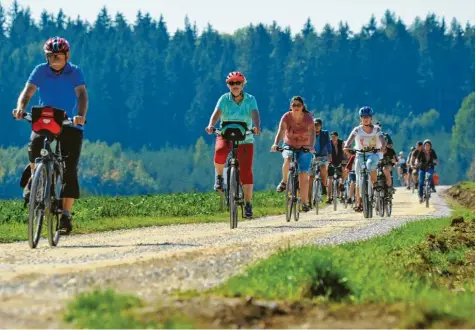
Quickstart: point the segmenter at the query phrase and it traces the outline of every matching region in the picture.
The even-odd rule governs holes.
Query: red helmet
[[[240,72],[230,72],[227,77],[226,79],[226,83],[228,83],[234,81],[240,81],[244,84],[247,82],[245,76]]]
[[[43,47],[45,53],[58,53],[62,52],[65,53],[69,51],[70,47],[68,42],[66,39],[59,37],[54,37],[49,39],[45,42],[45,43]]]

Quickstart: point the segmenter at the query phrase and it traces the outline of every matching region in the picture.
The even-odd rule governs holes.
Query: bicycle
[[[297,156],[296,156],[298,152],[308,152],[311,150],[303,147],[295,148],[288,146],[283,147],[278,147],[277,151],[281,152],[285,150],[289,150],[292,151],[292,155],[290,163],[286,188],[286,220],[288,223],[291,219],[293,214],[295,222],[299,220],[299,214],[301,201],[298,195],[299,187],[299,178]]]
[[[319,211],[319,205],[322,201],[322,181],[320,169],[320,163],[313,160],[315,167],[316,165],[316,170],[315,177],[313,182],[312,193],[311,207],[315,206],[316,215],[318,215]]]
[[[228,158],[226,175],[227,177],[225,188],[224,190],[225,194],[224,198],[228,207],[230,215],[230,228],[233,229],[237,228],[238,224],[238,205],[241,209],[242,218],[245,218],[243,209],[244,203],[244,195],[242,186],[240,180],[240,174],[238,156],[237,157],[238,151],[239,141],[243,141],[247,135],[253,134],[253,132],[247,129],[246,124],[239,122],[224,122],[221,129],[214,128],[213,131],[217,136],[222,136],[224,139],[232,142],[232,146],[231,157]],[[236,124],[242,126],[245,131],[244,135],[240,128],[228,128],[225,136],[223,133],[223,127],[232,124]]]
[[[349,178],[349,176],[344,182],[344,207],[347,208],[349,204],[348,202],[349,198],[351,200],[350,205],[352,207],[355,201],[355,197],[350,195],[350,186],[351,182]],[[354,171],[350,171],[348,175],[350,176],[351,174],[355,173]]]
[[[386,178],[384,172],[384,163],[381,159],[378,164],[377,171],[377,182],[376,186],[375,205],[375,211],[380,217],[384,217],[387,207],[387,189]]]
[[[328,168],[334,170],[334,173],[332,179],[332,190],[333,208],[335,212],[337,210],[338,198],[338,189],[340,189],[341,178],[338,174],[338,173],[341,169],[341,167],[339,166],[334,166],[333,164],[329,164]]]
[[[431,173],[425,172],[424,187],[423,194],[423,198],[425,201],[426,207],[429,208],[429,201],[431,196],[432,190],[430,180]]]
[[[360,150],[356,149],[352,149],[348,152],[354,153],[358,153],[362,154],[364,159],[363,164],[361,164],[361,168],[359,169],[361,174],[361,182],[360,186],[361,202],[363,206],[363,212],[365,218],[372,218],[373,190],[372,183],[369,179],[370,173],[367,168],[367,159],[366,155],[370,153],[376,153],[380,151],[379,149],[374,149],[368,150],[364,149]]]
[[[50,246],[57,246],[61,235],[59,228],[60,215],[62,214],[62,203],[60,195],[64,170],[64,156],[61,156],[61,145],[57,138],[63,126],[74,124],[71,118],[64,119],[59,126],[59,131],[52,132],[47,129],[38,130],[35,126],[33,118],[44,111],[49,111],[59,113],[65,111],[60,109],[48,107],[32,107],[32,113],[23,113],[23,119],[31,123],[34,131],[38,134],[44,137],[44,145],[40,152],[40,157],[35,158],[35,168],[31,184],[29,204],[28,235],[28,240],[30,248],[36,248],[40,239],[41,235],[44,218],[46,217],[47,225],[47,233],[48,241]],[[51,143],[56,140],[55,153],[51,151]],[[42,119],[40,114],[40,120],[48,121],[53,119]]]

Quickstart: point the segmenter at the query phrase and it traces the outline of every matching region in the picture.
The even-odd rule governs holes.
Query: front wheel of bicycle
[[[36,248],[40,239],[42,230],[42,226],[45,214],[45,211],[49,206],[48,196],[46,187],[47,185],[47,171],[46,167],[42,162],[36,168],[31,187],[30,195],[29,208],[28,235],[28,239],[30,248]]]
[[[368,179],[366,174],[365,173],[362,177],[361,194],[363,210],[364,218],[369,218],[370,216],[370,211],[372,207],[369,200],[368,189]]]
[[[47,222],[47,229],[48,241],[50,246],[57,246],[61,235],[59,230],[60,212],[62,208],[62,201],[60,197],[61,188],[62,184],[62,179],[60,175],[55,172],[52,179],[51,193],[50,198],[51,202],[46,214]]]
[[[333,182],[333,188],[332,186],[333,192],[332,191],[333,196],[333,210],[336,211],[337,209],[338,196],[337,185],[337,180],[334,179]]]
[[[294,203],[293,194],[293,179],[292,181],[293,176],[293,172],[289,172],[287,182],[285,195],[286,201],[285,199],[286,216],[286,220],[288,223],[291,219],[293,208]]]
[[[229,172],[230,174],[229,181],[229,185],[228,196],[229,200],[230,222],[230,228],[234,230],[237,226],[238,216],[238,207],[237,202],[238,196],[237,173],[236,169],[235,167],[231,167]]]
[[[322,195],[321,188],[321,180],[319,179],[317,179],[313,181],[313,197],[312,195],[313,200],[314,208],[315,206],[316,215],[318,215],[319,211],[319,205],[321,198],[321,193]]]
[[[294,196],[293,210],[294,220],[297,221],[299,220],[300,210],[301,204],[301,200],[299,196],[300,193],[299,188],[298,180],[298,176],[296,175],[294,178],[293,196]]]
[[[429,208],[430,192],[429,182],[426,182],[425,187],[425,191],[424,191],[426,207]]]

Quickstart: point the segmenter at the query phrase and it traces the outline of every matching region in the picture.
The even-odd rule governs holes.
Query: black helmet
[[[322,125],[322,120],[319,118],[314,118],[314,123],[315,125],[318,124]]]

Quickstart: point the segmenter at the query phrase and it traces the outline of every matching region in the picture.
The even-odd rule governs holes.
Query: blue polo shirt
[[[85,85],[85,82],[83,74],[79,68],[73,64],[67,63],[62,72],[58,75],[54,73],[46,62],[35,67],[28,79],[28,83],[35,85],[38,89],[40,98],[39,101],[39,105],[44,106],[51,106],[65,110],[68,116],[72,118],[77,114],[77,97],[75,92],[75,88],[81,85]],[[81,125],[74,128],[82,129]]]

